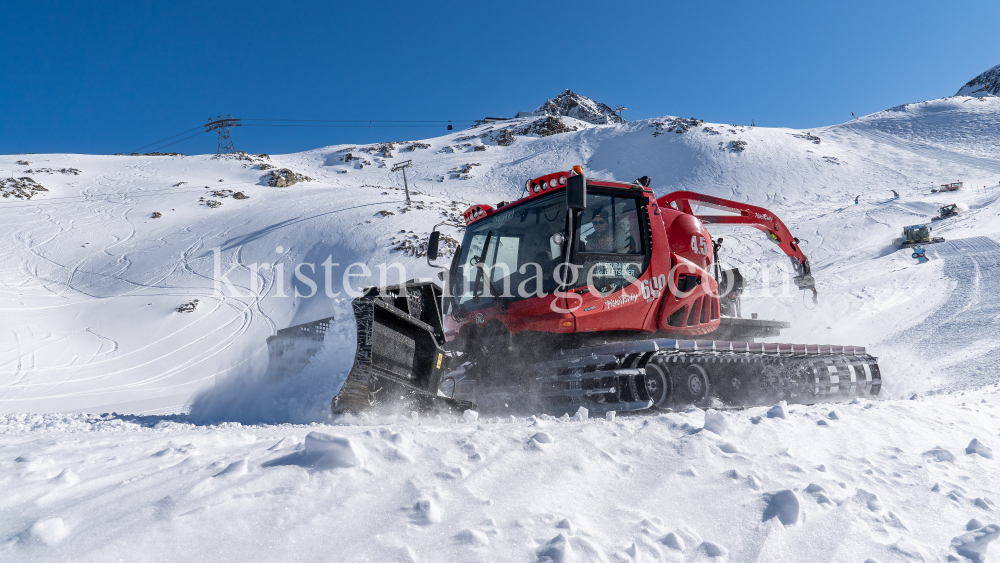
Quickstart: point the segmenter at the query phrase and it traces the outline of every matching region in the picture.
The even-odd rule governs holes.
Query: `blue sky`
[[[1000,2],[945,2],[799,1],[749,2],[375,2],[132,2],[6,2],[0,45],[0,154],[62,152],[106,154],[126,152],[203,124],[209,115],[226,114],[249,119],[390,120],[466,120],[530,110],[568,88],[610,105],[625,104],[627,120],[673,114],[718,122],[806,128],[836,123],[903,103],[953,95],[966,81],[1000,62],[1000,39],[993,28],[1000,19]],[[445,133],[443,123],[426,128],[243,127],[232,134],[237,149],[278,154],[335,144],[426,138]],[[201,134],[165,149],[194,154],[215,151],[215,135]]]

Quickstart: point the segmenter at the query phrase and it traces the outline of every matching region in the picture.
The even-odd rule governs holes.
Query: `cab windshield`
[[[500,295],[507,303],[552,292],[558,287],[554,275],[557,265],[564,261],[566,230],[566,208],[564,192],[557,192],[507,210],[501,209],[493,215],[468,226],[463,242],[457,270],[453,275],[451,291],[457,305],[469,310],[479,309],[493,304],[495,297]]]

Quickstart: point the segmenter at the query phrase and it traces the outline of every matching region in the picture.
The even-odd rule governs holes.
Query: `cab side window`
[[[584,244],[581,252],[612,254],[643,254],[642,241],[636,198],[624,198],[605,195],[588,195],[587,208],[583,214],[581,223],[581,239]]]
[[[586,210],[581,214],[580,247],[578,254],[578,262],[582,267],[580,285],[588,285],[604,296],[619,291],[633,283],[644,271],[647,266],[638,206],[635,198],[588,193]]]

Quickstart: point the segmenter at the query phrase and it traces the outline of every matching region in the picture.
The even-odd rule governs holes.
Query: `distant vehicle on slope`
[[[958,215],[960,211],[958,204],[954,203],[941,207],[939,210],[939,216],[932,219],[932,221],[937,221]]]
[[[907,248],[924,244],[932,244],[944,242],[945,238],[930,236],[931,228],[925,224],[919,224],[904,227],[903,233],[903,237],[900,241],[900,248]]]
[[[941,185],[939,188],[930,190],[932,193],[943,192],[947,192],[956,191],[963,188],[963,182],[959,181],[960,182],[955,182]]]

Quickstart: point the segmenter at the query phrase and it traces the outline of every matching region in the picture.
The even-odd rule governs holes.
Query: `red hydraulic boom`
[[[689,191],[679,191],[670,193],[657,199],[657,204],[663,207],[669,207],[694,216],[706,224],[735,225],[748,225],[763,231],[771,241],[778,245],[791,259],[796,270],[795,282],[799,288],[811,290],[815,301],[816,295],[815,282],[811,274],[808,260],[799,246],[799,239],[793,236],[789,230],[780,219],[765,208]],[[736,215],[696,215],[692,208],[692,202],[698,205],[738,214]]]

